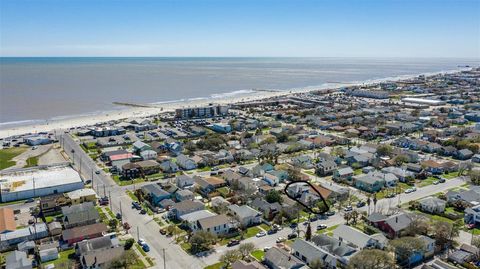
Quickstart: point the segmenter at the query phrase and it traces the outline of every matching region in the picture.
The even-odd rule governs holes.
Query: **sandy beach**
[[[210,103],[221,104],[233,104],[233,103],[259,100],[272,97],[281,96],[291,94],[288,92],[256,92],[251,95],[213,99],[188,100],[187,101],[167,103],[152,105],[152,107],[134,107],[102,113],[96,115],[82,116],[72,118],[55,120],[50,120],[40,124],[31,125],[17,126],[0,130],[0,138],[2,138],[29,133],[49,132],[53,130],[66,129],[83,126],[93,125],[99,123],[128,118],[141,117],[146,117],[159,114],[159,113],[172,112],[177,108],[192,106],[199,106],[206,105]]]
[[[0,130],[0,138],[2,138],[29,133],[49,132],[54,130],[67,129],[74,127],[78,127],[92,125],[113,120],[117,120],[138,117],[146,117],[156,115],[160,113],[171,112],[177,108],[206,105],[210,103],[221,104],[231,104],[240,102],[255,101],[273,97],[285,96],[295,93],[303,93],[312,91],[338,89],[342,87],[349,86],[361,85],[379,83],[385,81],[397,81],[412,78],[421,75],[430,76],[440,74],[451,73],[469,69],[471,68],[460,68],[455,70],[409,75],[357,82],[350,82],[314,87],[309,87],[287,91],[256,91],[247,95],[220,98],[191,100],[157,104],[151,104],[151,107],[133,107],[112,111],[100,113],[93,115],[74,117],[63,119],[43,121],[39,124],[8,127]]]

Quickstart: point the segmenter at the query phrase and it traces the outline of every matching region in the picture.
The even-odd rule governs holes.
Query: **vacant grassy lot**
[[[17,163],[16,162],[11,160],[15,157],[26,151],[27,148],[23,147],[18,147],[20,148],[12,148],[4,149],[0,150],[0,170],[13,166]]]

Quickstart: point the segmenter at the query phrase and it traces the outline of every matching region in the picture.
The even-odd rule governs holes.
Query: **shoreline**
[[[234,96],[228,96],[229,93],[225,93],[223,97],[217,98],[211,97],[193,98],[185,100],[178,100],[150,103],[128,108],[99,112],[92,112],[81,115],[61,116],[48,120],[26,120],[18,122],[39,122],[36,124],[19,125],[3,128],[0,127],[0,138],[3,138],[30,133],[49,132],[54,130],[93,125],[114,120],[119,120],[127,118],[146,117],[168,112],[172,112],[177,108],[208,105],[210,103],[225,105],[236,103],[262,100],[275,97],[326,90],[337,90],[343,87],[350,86],[369,85],[389,81],[394,82],[417,77],[421,75],[430,76],[459,72],[471,69],[458,67],[457,69],[408,75],[403,75],[378,79],[371,79],[363,81],[356,81],[337,83],[327,83],[317,86],[309,86],[297,89],[281,91],[273,91],[253,90],[249,94]]]

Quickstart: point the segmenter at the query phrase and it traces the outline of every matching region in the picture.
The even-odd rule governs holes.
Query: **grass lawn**
[[[219,269],[223,268],[224,264],[223,262],[218,262],[220,263],[216,263],[205,267],[204,269]]]
[[[126,192],[129,197],[134,201],[137,201],[138,203],[138,199],[132,191],[128,190]]]
[[[119,186],[126,186],[131,185],[135,183],[140,183],[145,181],[144,179],[140,178],[134,179],[133,181],[131,180],[121,180],[119,176],[117,175],[113,175],[112,178]]]
[[[140,252],[142,256],[146,257],[147,255],[146,253],[138,243],[135,243],[135,246],[139,252]]]
[[[253,256],[257,261],[262,261],[265,255],[265,252],[263,250],[257,249],[259,250],[255,250],[250,253],[252,257]]]
[[[27,148],[23,147],[20,147],[16,148],[12,148],[4,149],[0,150],[0,170],[13,166],[17,163],[16,162],[11,160],[13,158],[19,155],[27,150]]]
[[[474,231],[469,231],[475,235],[480,235],[480,229],[479,228],[475,228],[475,229],[472,230]]]
[[[363,173],[362,170],[362,168],[359,168],[354,170],[354,175],[359,175]]]
[[[266,231],[270,230],[272,228],[268,225],[263,223],[260,225],[259,226],[259,227]]]
[[[25,167],[33,167],[38,166],[39,157],[37,156],[32,156],[34,157],[30,157],[26,159],[26,163]]]
[[[198,172],[202,172],[211,171],[211,167],[207,167],[209,166],[197,169]]]
[[[190,253],[191,245],[191,244],[187,242],[184,242],[180,244],[181,247],[185,252]]]
[[[256,227],[252,227],[248,228],[244,236],[244,238],[249,238],[254,236],[258,233],[261,232],[261,229],[255,226]]]
[[[155,216],[154,221],[160,226],[164,226],[165,224],[160,218],[156,217]]]
[[[105,207],[105,210],[111,218],[115,219],[116,217],[114,213],[109,209],[111,208]]]
[[[438,179],[433,177],[429,177],[426,179],[421,181],[418,186],[420,187],[424,187],[430,185],[434,184],[432,183],[439,180]]]
[[[229,192],[229,188],[227,187],[222,187],[216,190],[221,194],[221,196],[225,198],[226,197],[228,196]]]
[[[451,172],[447,174],[442,175],[444,176],[443,177],[447,179],[451,179],[459,176],[459,172]]]
[[[247,229],[244,234],[244,239],[250,238],[254,236],[258,233],[262,231],[259,227],[254,226]],[[217,243],[221,245],[223,245],[222,246],[227,244],[229,241],[234,239],[238,240],[242,237],[240,235],[236,235],[238,236],[227,238],[223,238]]]
[[[330,227],[329,227],[325,229],[318,231],[315,232],[318,234],[326,234],[330,236],[334,235],[333,234],[333,230],[334,230],[340,225],[335,225]]]

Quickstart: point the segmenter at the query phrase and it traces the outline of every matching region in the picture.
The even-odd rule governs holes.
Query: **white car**
[[[281,243],[285,241],[286,241],[286,239],[282,237],[280,237],[276,239],[276,243]]]
[[[262,232],[257,233],[256,236],[257,237],[262,237],[266,236],[266,233],[262,231]]]
[[[146,242],[144,239],[140,238],[139,237],[138,243],[141,247],[142,246],[147,243]]]

